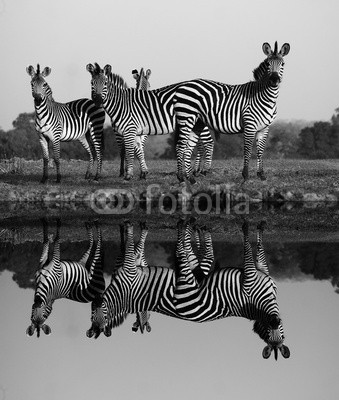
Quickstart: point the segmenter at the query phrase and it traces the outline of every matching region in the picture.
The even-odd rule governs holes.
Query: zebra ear
[[[106,66],[105,64],[104,71],[104,72],[106,75],[110,75],[111,73],[112,68],[111,65],[107,64]]]
[[[47,77],[51,72],[51,68],[49,67],[45,67],[41,74],[43,77]]]
[[[135,80],[137,80],[139,78],[139,74],[137,70],[135,69],[132,70],[132,75]]]
[[[43,332],[47,335],[50,335],[51,333],[51,329],[48,325],[44,324],[43,326],[42,324],[42,328]]]
[[[290,351],[288,347],[284,345],[283,344],[280,348],[280,351],[283,357],[285,358],[289,358],[290,356]]]
[[[27,67],[26,66],[26,71],[28,74],[29,75],[32,77],[36,74],[34,67],[31,65]]]
[[[146,74],[147,80],[149,78],[151,74],[151,70],[149,69],[147,69]]]
[[[284,43],[280,51],[279,50],[279,55],[283,56],[282,57],[286,56],[289,52],[290,51],[290,47],[289,43]]]
[[[265,42],[262,47],[263,51],[266,56],[269,56],[273,53],[271,47],[269,43]]]
[[[93,337],[94,333],[94,329],[92,327],[86,331],[86,336],[89,338]]]
[[[95,68],[93,64],[90,63],[86,65],[86,70],[93,75]]]
[[[265,346],[263,350],[262,355],[264,359],[268,359],[270,357],[272,350],[271,346],[267,346],[269,345]]]
[[[31,324],[26,330],[26,335],[31,336],[34,334],[35,328],[34,324]]]

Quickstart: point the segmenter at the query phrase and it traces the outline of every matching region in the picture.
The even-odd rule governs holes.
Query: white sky
[[[114,72],[121,74],[131,86],[135,83],[131,75],[131,69],[143,67],[152,69],[151,86],[155,88],[184,80],[201,77],[232,84],[243,83],[252,79],[252,71],[264,58],[262,43],[268,41],[272,46],[276,39],[280,47],[285,41],[291,44],[290,54],[286,57],[285,72],[278,103],[278,118],[288,119],[329,120],[339,105],[339,64],[338,49],[339,29],[338,18],[339,0],[286,0],[282,1],[266,0],[173,0],[169,1],[153,0],[102,0],[90,1],[60,0],[56,1],[18,0],[0,0],[0,75],[1,83],[0,100],[1,104],[0,127],[6,130],[12,128],[12,121],[22,112],[31,112],[34,108],[26,66],[39,64],[53,68],[49,80],[55,100],[62,102],[90,96],[90,76],[85,67],[87,63],[111,64]]]

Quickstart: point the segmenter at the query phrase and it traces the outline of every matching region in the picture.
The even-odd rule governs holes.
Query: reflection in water
[[[180,221],[177,228],[176,262],[173,268],[157,266],[148,266],[144,257],[144,245],[147,234],[146,226],[142,225],[140,241],[134,246],[133,225],[128,222],[121,229],[121,253],[109,284],[101,298],[97,297],[92,303],[91,327],[87,332],[87,336],[97,338],[102,332],[107,336],[111,336],[113,327],[121,325],[129,313],[137,313],[137,320],[133,326],[133,330],[144,327],[149,331],[150,327],[148,320],[152,311],[190,321],[203,322],[233,316],[240,316],[254,321],[254,330],[266,344],[262,353],[264,358],[268,358],[273,350],[276,360],[279,349],[284,358],[288,358],[290,354],[288,347],[284,343],[284,333],[276,297],[276,286],[269,274],[262,242],[263,224],[258,225],[257,240],[257,254],[255,262],[249,240],[248,223],[243,224],[244,252],[244,262],[242,268],[217,268],[214,262],[214,257],[211,234],[208,230]],[[193,251],[192,240],[193,235],[197,250]]]
[[[53,304],[56,299],[65,298],[81,302],[90,302],[103,293],[105,288],[105,282],[103,276],[101,250],[102,242],[101,231],[96,224],[97,237],[95,241],[92,224],[86,224],[89,240],[89,245],[87,250],[82,256],[79,261],[64,261],[60,259],[60,220],[57,221],[57,228],[54,243],[52,258],[49,260],[49,243],[48,226],[47,221],[43,220],[43,249],[40,260],[39,267],[35,275],[35,279],[36,287],[35,291],[31,317],[31,325],[27,328],[26,333],[31,337],[36,329],[39,338],[41,329],[47,335],[51,333],[51,328],[45,322],[51,313]]]

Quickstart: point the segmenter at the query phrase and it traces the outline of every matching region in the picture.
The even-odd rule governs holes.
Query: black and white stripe
[[[123,136],[124,140],[126,164],[125,180],[131,179],[133,175],[133,165],[135,137],[141,135],[161,135],[175,132],[176,126],[173,107],[173,98],[177,85],[170,85],[159,89],[146,91],[129,88],[124,80],[118,75],[112,73],[110,65],[106,65],[102,70],[96,62],[95,65],[88,64],[86,68],[92,75],[91,83],[92,99],[99,106],[103,107],[111,119],[114,130]],[[208,159],[211,152],[211,145],[212,139],[206,140],[210,134],[208,129],[199,119],[193,128],[195,134],[192,140],[188,142],[187,146],[194,148],[202,132],[203,143],[204,147],[206,142],[206,147],[205,151]],[[205,165],[209,166],[208,161]]]
[[[198,79],[186,82],[176,88],[176,93],[174,99],[174,108],[179,130],[178,140],[176,145],[178,168],[178,177],[180,181],[190,177],[190,148],[188,144],[194,134],[192,130],[199,118],[211,129],[218,133],[235,134],[244,133],[244,164],[242,174],[244,179],[248,179],[248,168],[254,139],[256,140],[257,162],[257,174],[262,180],[266,179],[263,169],[262,157],[268,133],[269,128],[277,113],[277,100],[279,92],[279,86],[283,75],[284,61],[283,57],[289,53],[290,47],[288,43],[284,44],[278,53],[276,42],[274,52],[268,43],[263,43],[263,51],[267,57],[254,72],[254,81],[239,85],[230,85],[208,80]]]
[[[59,103],[55,101],[52,96],[52,90],[45,80],[52,70],[46,66],[41,73],[39,63],[36,72],[33,66],[25,68],[31,78],[32,96],[33,94],[36,116],[36,129],[38,133],[43,155],[43,176],[41,182],[45,183],[48,178],[48,168],[49,156],[48,141],[52,143],[57,174],[57,182],[61,181],[60,166],[60,142],[78,140],[89,154],[89,162],[85,178],[90,179],[95,157],[97,162],[97,167],[94,179],[98,180],[101,172],[102,162],[102,144],[103,128],[105,117],[105,113],[103,109],[96,106],[92,100],[88,99],[81,99],[65,103]]]
[[[134,151],[135,155],[140,165],[141,170],[140,175],[140,179],[145,179],[148,172],[147,164],[145,160],[144,149],[148,136],[146,135],[135,136]],[[139,73],[136,69],[132,71],[132,75],[136,82],[136,90],[149,90],[150,88],[149,78],[151,74],[150,68],[145,71],[142,67]],[[124,176],[125,170],[125,155],[124,138],[122,133],[118,131],[115,131],[116,139],[119,148],[120,158],[120,176]]]
[[[36,286],[31,316],[31,323],[25,332],[31,337],[37,329],[37,336],[39,336],[41,328],[45,334],[50,334],[51,330],[46,321],[52,311],[54,301],[61,298],[65,298],[80,302],[92,302],[96,297],[101,296],[105,288],[105,283],[103,275],[102,254],[102,237],[100,228],[96,224],[96,237],[95,239],[92,224],[86,224],[89,240],[89,246],[79,261],[68,261],[60,259],[60,222],[58,219],[52,258],[49,260],[49,248],[48,225],[47,221],[43,221],[43,248],[38,269],[35,276],[35,282]]]
[[[254,330],[266,343],[262,356],[267,359],[273,350],[277,358],[278,349],[285,358],[289,357],[289,349],[284,344],[284,336],[283,327],[276,298],[276,285],[268,273],[262,242],[262,225],[258,226],[257,247],[257,258],[254,262],[248,232],[248,224],[243,224],[244,242],[244,262],[241,268],[214,268],[214,256],[211,235],[208,230],[203,230],[203,236],[199,238],[198,248],[201,247],[198,262],[190,242],[193,231],[190,224],[179,222],[176,252],[176,264],[174,268],[158,267],[138,267],[135,262],[133,235],[133,228],[131,224],[126,225],[126,236],[123,265],[112,277],[111,283],[106,289],[101,301],[93,303],[91,320],[92,324],[86,335],[97,338],[101,332],[110,337],[113,328],[120,325],[130,313],[147,312],[155,312],[190,321],[204,322],[232,316],[238,316],[254,321]]]

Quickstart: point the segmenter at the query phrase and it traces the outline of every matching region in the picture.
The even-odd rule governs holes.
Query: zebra
[[[88,99],[81,99],[65,103],[55,102],[52,96],[52,91],[45,79],[51,72],[51,67],[46,67],[41,71],[38,63],[36,72],[33,66],[28,66],[26,70],[31,79],[31,85],[35,108],[35,127],[38,134],[43,156],[43,176],[40,183],[45,183],[48,179],[48,170],[49,156],[48,141],[52,142],[57,175],[56,182],[60,183],[61,179],[60,168],[60,142],[78,140],[89,154],[89,162],[85,178],[90,180],[95,156],[97,163],[97,167],[94,181],[98,181],[101,172],[102,162],[102,147],[103,127],[105,119],[105,113],[103,109],[96,106],[92,100]]]
[[[244,252],[244,262],[240,268],[214,268],[214,257],[211,233],[206,229],[202,230],[204,239],[203,248],[204,269],[200,271],[200,280],[198,276],[199,262],[197,263],[190,243],[192,232],[191,224],[180,221],[177,230],[176,265],[172,268],[150,266],[143,268],[137,266],[134,260],[133,225],[127,221],[125,225],[127,235],[125,245],[124,261],[122,267],[112,277],[110,285],[106,288],[101,301],[92,304],[91,326],[86,335],[97,338],[103,332],[105,336],[111,336],[112,328],[121,325],[129,313],[142,312],[155,312],[189,321],[205,322],[227,317],[236,316],[254,320],[253,329],[266,344],[262,352],[263,358],[268,358],[273,351],[277,360],[279,350],[284,358],[290,357],[290,350],[284,343],[284,332],[276,297],[276,284],[269,275],[262,242],[263,223],[258,225],[257,240],[257,256],[254,262],[249,236],[249,230],[247,221],[243,224]]]
[[[269,127],[277,115],[277,100],[279,92],[279,85],[282,79],[284,66],[284,57],[289,53],[290,45],[286,42],[278,52],[277,41],[273,51],[266,41],[262,46],[263,51],[267,58],[253,71],[254,81],[239,85],[230,85],[208,80],[198,79],[186,82],[176,87],[176,92],[173,100],[176,119],[179,131],[176,144],[177,162],[177,174],[180,182],[190,177],[190,156],[192,147],[188,143],[194,135],[193,128],[197,120],[201,119],[208,127],[216,132],[229,134],[244,133],[244,163],[242,173],[244,180],[248,180],[248,171],[254,137],[256,141],[257,161],[257,175],[261,180],[265,180],[262,157],[268,133]]]
[[[173,110],[173,97],[178,84],[168,86],[154,90],[137,90],[133,88],[129,88],[123,78],[117,74],[113,74],[111,65],[106,65],[102,70],[98,63],[93,64],[87,64],[86,69],[92,75],[91,84],[91,88],[92,98],[96,105],[103,107],[111,119],[115,131],[124,137],[126,168],[124,179],[129,181],[133,176],[134,142],[135,136],[144,135],[161,135],[175,132],[176,128]],[[205,156],[204,168],[199,168],[199,172],[209,171],[211,164],[213,148],[214,144],[210,134],[209,130],[201,120],[197,120],[193,130],[192,139],[188,141],[188,146],[194,148],[199,137],[202,138]],[[147,174],[145,169],[142,169],[141,175]],[[190,181],[195,182],[194,177]],[[141,168],[145,168],[142,164]]]
[[[41,330],[48,335],[51,333],[51,327],[45,323],[52,311],[53,304],[56,299],[65,298],[80,302],[90,302],[103,293],[105,288],[105,283],[103,274],[102,253],[102,237],[100,228],[97,222],[94,223],[96,232],[96,241],[94,237],[93,223],[86,223],[86,227],[89,239],[89,246],[79,261],[66,261],[60,259],[60,221],[58,218],[57,223],[56,234],[53,242],[54,246],[51,260],[49,260],[49,247],[50,241],[48,231],[48,222],[43,219],[43,248],[38,269],[35,275],[35,280],[36,286],[32,308],[31,317],[31,323],[26,332],[27,336],[32,336],[36,329],[38,338]]]
[[[141,166],[140,179],[145,179],[148,172],[148,169],[145,160],[144,151],[144,147],[148,137],[147,135],[141,135],[135,137],[134,151],[137,158]],[[151,70],[147,69],[145,73],[144,68],[141,68],[140,73],[135,69],[132,70],[132,75],[136,82],[136,90],[149,90],[150,88],[149,78],[151,74]],[[119,148],[120,158],[120,172],[119,176],[124,176],[125,170],[124,163],[125,165],[125,150],[123,141],[124,141],[123,135],[116,131],[116,140]],[[112,126],[114,126],[114,122],[112,119]]]

